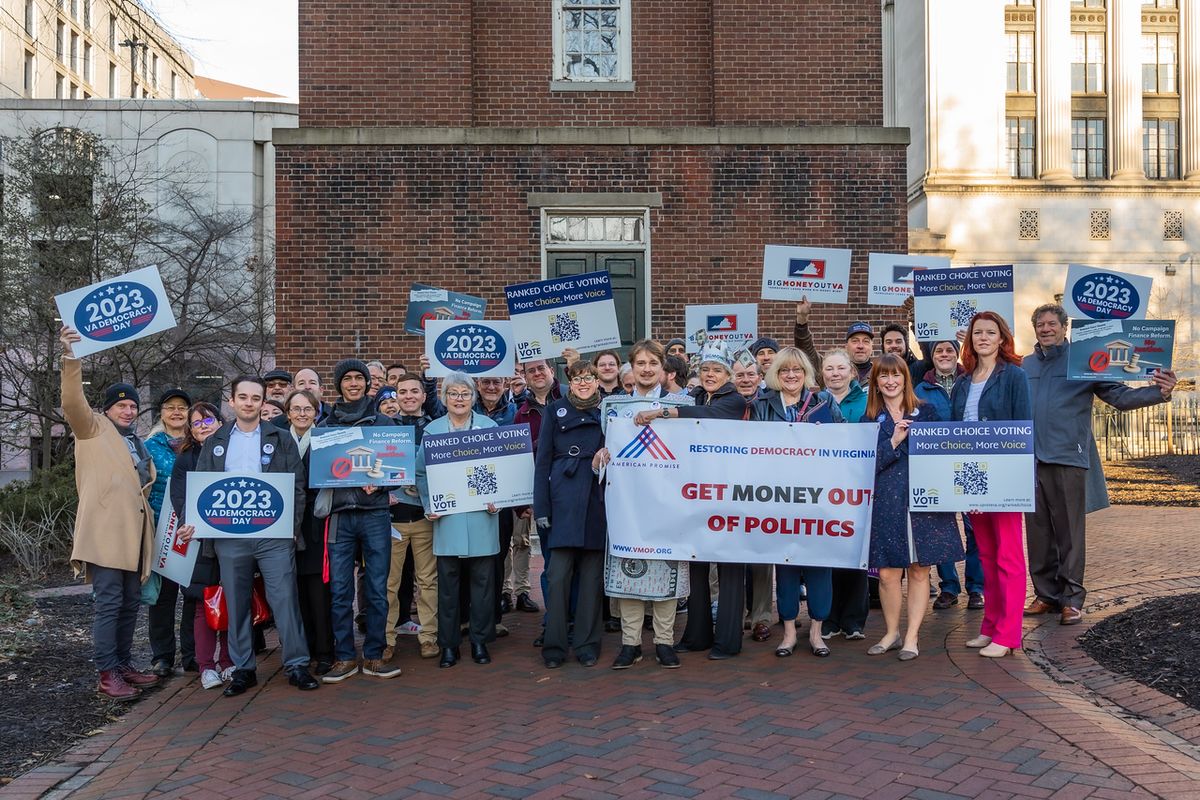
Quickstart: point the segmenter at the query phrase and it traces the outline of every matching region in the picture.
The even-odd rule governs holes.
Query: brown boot
[[[135,699],[141,694],[140,690],[128,684],[122,676],[120,670],[106,670],[100,672],[100,676],[97,691],[102,694],[112,699],[120,701],[127,701]]]
[[[1024,608],[1023,613],[1026,616],[1034,616],[1051,613],[1055,613],[1059,612],[1059,607],[1045,601],[1040,598],[1036,598]]]
[[[141,671],[130,665],[125,665],[120,667],[116,670],[128,685],[139,688],[145,688],[159,685],[160,679],[155,673]]]

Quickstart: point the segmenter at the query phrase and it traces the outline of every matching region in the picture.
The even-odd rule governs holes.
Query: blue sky
[[[294,101],[298,100],[298,45],[297,0],[140,0],[194,57],[198,74],[280,94]]]

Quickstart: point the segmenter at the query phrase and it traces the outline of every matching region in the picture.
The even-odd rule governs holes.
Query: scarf
[[[591,397],[585,400],[576,396],[574,392],[568,393],[568,401],[579,411],[587,411],[596,408],[600,405],[602,399],[599,390],[591,395]]]
[[[138,474],[141,485],[145,485],[150,482],[150,466],[152,459],[142,440],[137,436],[133,429],[120,426],[114,423],[114,426],[125,442],[130,454],[132,462]]]
[[[298,448],[299,454],[302,458],[308,450],[310,443],[312,428],[311,426],[302,436],[297,436],[294,426],[289,426],[289,431]]]
[[[351,402],[340,402],[335,404],[329,416],[334,420],[337,426],[351,426],[356,424],[368,417],[373,417],[373,398],[365,395],[357,401]]]

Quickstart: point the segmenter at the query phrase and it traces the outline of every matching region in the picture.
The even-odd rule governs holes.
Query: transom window
[[[620,244],[625,245],[644,243],[644,218],[643,214],[631,215],[575,215],[547,214],[545,232],[545,242],[550,245],[579,244]]]
[[[631,59],[630,0],[554,0],[554,80],[586,83],[606,83],[627,82],[632,80]]]

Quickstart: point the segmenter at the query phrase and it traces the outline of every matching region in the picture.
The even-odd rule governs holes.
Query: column
[[[1144,180],[1142,141],[1143,125],[1141,73],[1141,0],[1110,0],[1108,13],[1111,42],[1111,84],[1109,91],[1111,114],[1109,133],[1113,167],[1112,180]]]
[[[1181,144],[1182,171],[1185,179],[1200,179],[1200,8],[1194,3],[1182,3],[1180,10],[1180,58]]]
[[[1070,3],[1051,0],[1042,0],[1037,5],[1037,86],[1038,97],[1037,136],[1039,167],[1039,178],[1050,181],[1068,181],[1073,179],[1070,157],[1071,93],[1070,74],[1071,54]]]

